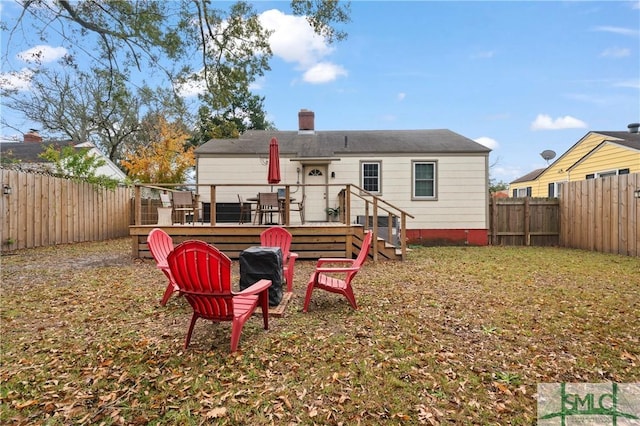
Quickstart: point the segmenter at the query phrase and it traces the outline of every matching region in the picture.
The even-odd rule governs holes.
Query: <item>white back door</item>
[[[326,214],[327,202],[326,198],[327,186],[320,186],[328,184],[327,173],[327,164],[322,165],[303,165],[303,183],[307,184],[320,185],[318,186],[305,186],[305,192],[306,196],[305,203],[305,222],[326,222],[327,218]]]

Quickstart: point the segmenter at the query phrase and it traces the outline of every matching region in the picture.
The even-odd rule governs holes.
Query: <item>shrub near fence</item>
[[[87,183],[40,174],[0,168],[3,191],[0,202],[2,232],[1,233],[2,251],[77,242],[102,240],[114,238],[129,236],[129,215],[131,192],[128,187],[119,187],[113,190],[91,185]],[[4,186],[10,188],[10,194],[5,194]]]

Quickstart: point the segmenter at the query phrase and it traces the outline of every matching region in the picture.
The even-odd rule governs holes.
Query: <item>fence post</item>
[[[524,232],[525,246],[530,246],[531,241],[530,240],[530,197],[526,197],[525,199],[524,208],[524,222],[523,224],[524,228]]]

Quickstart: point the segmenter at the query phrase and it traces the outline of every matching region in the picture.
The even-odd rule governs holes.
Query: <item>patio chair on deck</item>
[[[184,224],[188,214],[192,215],[191,216],[191,221],[193,225],[197,219],[197,206],[195,198],[191,191],[177,191],[172,193],[173,201],[173,212],[179,212],[180,216],[181,223]]]
[[[306,194],[304,194],[301,201],[299,202],[295,202],[291,203],[290,208],[290,212],[295,211],[299,211],[301,221],[301,225],[305,223],[304,212],[304,203],[306,198]]]
[[[372,231],[366,231],[360,252],[356,259],[340,258],[322,258],[318,259],[316,267],[309,280],[308,284],[303,308],[303,312],[307,312],[310,301],[314,288],[322,289],[330,292],[344,295],[355,310],[357,306],[351,283],[351,282],[361,268],[368,255],[372,240]],[[342,278],[336,277],[335,275],[341,276]]]
[[[161,193],[160,196],[161,201],[162,205],[163,208],[167,208],[171,207],[171,200],[168,193]]]
[[[292,240],[292,235],[284,228],[278,226],[274,226],[263,231],[260,236],[261,246],[272,247],[278,247],[282,250],[283,264],[283,272],[287,285],[287,292],[292,292],[293,289],[294,264],[299,254],[290,252],[290,248]]]
[[[168,256],[168,264],[172,275],[180,291],[193,309],[193,314],[185,341],[184,349],[188,348],[194,326],[198,318],[203,318],[214,322],[231,321],[231,352],[235,352],[238,346],[240,335],[245,322],[250,318],[259,305],[262,310],[264,329],[268,329],[269,298],[268,291],[272,281],[261,279],[239,293],[232,291],[231,276],[231,260],[223,253],[213,246],[201,241],[191,240],[179,244]]]
[[[264,222],[265,215],[269,215],[270,221],[269,219],[270,224],[274,213],[278,215],[279,224],[283,218],[283,213],[282,206],[278,198],[278,194],[275,192],[267,192],[265,193],[258,193],[258,200],[256,209],[256,213],[254,219],[254,225],[258,219],[259,220],[259,224],[263,224]]]
[[[248,222],[251,222],[252,210],[252,206],[250,202],[244,201],[243,197],[239,194],[237,195],[240,206],[240,209],[239,224],[243,224],[248,218]]]
[[[158,227],[151,230],[148,236],[147,241],[149,249],[157,264],[157,268],[163,272],[169,281],[161,301],[161,306],[165,306],[172,294],[174,292],[179,290],[171,274],[167,261],[167,257],[174,247],[172,238],[164,231]]]

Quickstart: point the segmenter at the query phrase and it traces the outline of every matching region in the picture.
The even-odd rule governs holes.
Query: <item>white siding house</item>
[[[47,160],[39,156],[46,151],[47,147],[52,146],[56,149],[61,149],[66,146],[72,146],[77,149],[86,149],[89,155],[102,159],[104,164],[96,169],[96,176],[105,176],[123,182],[127,176],[122,170],[100,151],[91,142],[77,143],[69,140],[63,141],[58,140],[46,141],[36,132],[32,130],[24,135],[24,141],[0,142],[0,158],[3,164],[16,166],[23,170],[52,172],[54,167],[52,163]]]
[[[287,184],[353,184],[368,190],[415,217],[407,221],[407,234],[409,241],[428,243],[462,243],[478,245],[487,245],[488,219],[488,160],[490,149],[450,130],[336,131],[320,131],[315,129],[313,111],[300,110],[298,131],[248,131],[236,139],[216,139],[208,141],[196,150],[196,179],[198,184],[266,184],[269,141],[273,136],[278,139],[280,153],[281,181],[277,188]],[[305,220],[322,222],[327,220],[325,208],[337,206],[339,187],[308,186],[296,189],[306,194]],[[216,191],[216,202],[237,202],[238,193],[246,198],[255,196],[256,189],[249,187],[219,187]],[[200,201],[210,202],[209,194],[201,193]],[[351,210],[352,216],[363,215],[364,211]],[[303,196],[297,192],[294,196],[299,199]],[[293,225],[297,215],[291,215]]]

